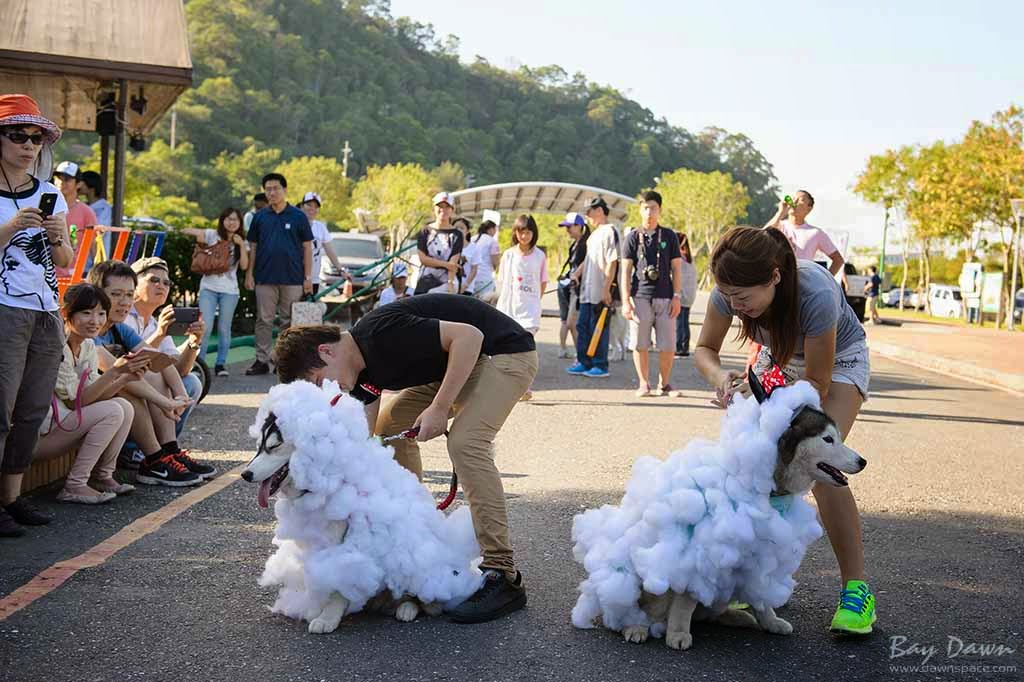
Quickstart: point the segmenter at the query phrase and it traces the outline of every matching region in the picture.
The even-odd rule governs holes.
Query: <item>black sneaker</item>
[[[226,377],[230,376],[228,371],[224,365],[215,365],[215,372],[216,376],[221,377]]]
[[[257,360],[245,371],[245,375],[248,376],[264,375],[269,373],[270,368],[268,364]]]
[[[24,528],[17,523],[1,506],[0,509],[0,537],[6,537],[10,538],[24,536],[25,532]]]
[[[204,480],[213,477],[217,472],[216,468],[207,464],[202,463],[190,457],[190,451],[186,450],[182,450],[172,456],[176,461],[182,465],[189,471]]]
[[[18,497],[14,502],[3,507],[14,521],[23,526],[39,526],[48,524],[52,521],[52,517],[40,512],[32,506],[22,497]]]
[[[149,485],[164,485],[174,487],[184,487],[197,485],[203,482],[201,478],[187,469],[184,465],[175,460],[173,455],[169,455],[150,463],[144,462],[140,465],[136,479],[138,483]]]
[[[457,623],[478,623],[490,621],[523,608],[528,601],[521,573],[517,572],[515,581],[509,580],[503,571],[490,569],[484,571],[485,579],[484,584],[464,602],[448,612],[450,619]]]

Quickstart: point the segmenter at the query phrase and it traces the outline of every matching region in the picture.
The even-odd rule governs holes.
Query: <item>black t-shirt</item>
[[[441,348],[439,320],[469,324],[479,329],[484,335],[481,351],[483,355],[499,355],[531,351],[537,349],[532,335],[510,317],[474,297],[444,294],[429,294],[399,300],[375,309],[359,320],[350,331],[364,358],[366,367],[360,374],[351,395],[366,404],[376,401],[382,390],[396,390],[442,381],[448,365],[448,353]]]
[[[654,232],[646,236],[642,227],[631,231],[626,240],[623,257],[633,261],[634,271],[631,282],[631,296],[642,298],[672,298],[674,291],[671,279],[672,273],[671,260],[681,257],[678,237],[673,230],[658,225]],[[642,273],[645,266],[654,266],[658,268],[659,275],[657,281],[652,283]],[[639,247],[642,239],[644,245],[642,254]]]
[[[579,240],[574,240],[570,245],[568,257],[563,265],[562,270],[558,279],[566,278],[586,259],[586,239]]]
[[[444,261],[449,261],[453,255],[462,253],[464,244],[461,232],[453,228],[439,230],[428,226],[420,232],[417,241],[417,248],[431,257]],[[421,275],[430,274],[438,277],[443,281],[447,281],[447,270],[443,268],[428,267],[424,266],[421,271]]]
[[[882,279],[878,274],[871,275],[870,284],[870,294],[873,298],[879,296]]]

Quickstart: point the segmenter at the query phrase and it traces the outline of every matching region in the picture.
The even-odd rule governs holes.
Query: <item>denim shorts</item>
[[[832,381],[836,383],[843,383],[855,386],[865,402],[869,397],[870,365],[869,350],[865,341],[861,342],[836,354],[832,372]],[[783,370],[789,383],[804,377],[806,372],[805,359],[801,356],[792,358]],[[770,349],[762,347],[754,367],[755,371],[759,375],[768,370],[771,363],[769,358]]]

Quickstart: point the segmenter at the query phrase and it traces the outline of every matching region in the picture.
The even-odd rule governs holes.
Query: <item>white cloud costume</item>
[[[621,503],[587,511],[575,517],[572,532],[574,558],[585,567],[587,577],[579,587],[580,595],[571,615],[574,626],[588,629],[600,623],[616,632],[633,625],[651,625],[651,635],[663,636],[664,624],[653,624],[639,605],[642,590],[659,596],[669,590],[689,594],[711,609],[723,609],[732,599],[746,602],[755,607],[779,607],[788,600],[796,583],[793,577],[810,543],[823,534],[814,510],[802,497],[778,498],[789,506],[782,514],[769,502],[779,439],[801,406],[820,407],[819,394],[805,381],[773,392],[769,401],[761,405],[752,397],[735,399],[723,417],[719,442],[697,439],[664,460],[642,456],[635,463]]]
[[[289,463],[289,475],[296,489],[309,492],[290,499],[281,495],[273,507],[278,521],[273,542],[278,548],[268,560],[259,584],[281,587],[271,611],[310,621],[325,605],[333,591],[350,601],[346,614],[361,610],[369,600],[386,588],[393,596],[412,595],[424,602],[459,603],[480,587],[479,551],[468,507],[461,507],[447,517],[437,509],[432,495],[416,478],[393,459],[392,450],[370,437],[362,404],[345,395],[333,407],[329,402],[338,392],[335,383],[321,389],[305,381],[273,387],[261,406],[251,435],[258,438],[267,415],[272,412],[285,441],[296,446]]]

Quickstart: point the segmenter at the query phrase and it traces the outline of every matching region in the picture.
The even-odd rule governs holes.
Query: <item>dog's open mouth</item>
[[[289,465],[286,463],[271,476],[260,483],[257,496],[258,504],[261,508],[268,508],[270,497],[274,495],[287,477],[289,473]]]
[[[845,474],[835,467],[824,462],[819,462],[816,467],[823,471],[831,477],[835,481],[838,486],[848,486],[848,479]]]

